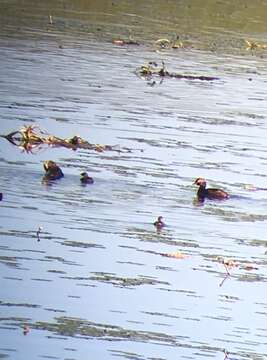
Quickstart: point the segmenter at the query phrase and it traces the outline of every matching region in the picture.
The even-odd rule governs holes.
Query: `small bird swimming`
[[[30,327],[28,325],[24,325],[23,328],[23,334],[26,336],[30,331]]]
[[[53,161],[51,160],[47,160],[49,161],[44,161],[43,165],[45,172],[45,176],[44,174],[43,180],[47,181],[52,180],[57,180],[63,177],[64,177],[64,175],[62,171],[58,165]]]
[[[89,176],[87,172],[83,172],[79,175],[81,176],[80,179],[81,183],[84,184],[92,184],[94,183],[94,179],[93,178]]]
[[[164,227],[165,225],[165,223],[163,221],[163,217],[161,216],[160,215],[154,223],[154,226],[158,229],[160,229]]]
[[[213,188],[206,188],[206,181],[205,179],[200,177],[195,180],[194,184],[199,186],[199,188],[197,192],[197,196],[199,200],[204,201],[205,198],[212,199],[216,199],[220,200],[224,199],[228,199],[230,196],[227,192],[221,189]]]
[[[3,193],[0,193],[0,201],[2,201],[3,197]]]

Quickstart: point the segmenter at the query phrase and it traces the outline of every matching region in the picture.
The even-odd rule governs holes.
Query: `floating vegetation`
[[[174,336],[156,332],[132,330],[115,325],[96,323],[82,319],[66,317],[55,318],[55,322],[38,322],[31,324],[31,328],[49,331],[56,334],[65,336],[82,338],[86,339],[95,338],[99,338],[105,340],[125,340],[130,341],[163,343],[173,345],[178,344],[178,340]]]
[[[85,248],[83,249],[90,248],[98,248],[105,249],[105,247],[103,245],[91,243],[87,243],[78,241],[68,240],[63,241],[65,242],[61,242],[60,241],[61,245],[72,247]]]
[[[179,251],[175,251],[177,252],[169,253],[161,253],[162,256],[173,258],[178,259],[184,259],[189,257],[190,256],[186,255]]]
[[[113,284],[114,286],[125,287],[133,287],[143,285],[156,285],[158,284],[169,285],[169,283],[164,281],[161,281],[151,277],[139,276],[136,278],[120,277],[113,274],[107,273],[97,272],[92,276],[91,275],[90,280],[93,280],[106,283]]]
[[[229,259],[219,256],[218,255],[215,260],[224,266],[226,273],[223,279],[219,285],[221,287],[227,279],[231,277],[232,275],[230,271],[234,269],[234,268],[247,271],[258,270],[258,267],[253,264],[245,262],[239,262],[235,260]],[[260,277],[257,275],[250,277],[247,275],[242,274],[239,278],[243,281],[257,281]]]
[[[227,259],[220,256],[219,255],[216,259],[219,263],[223,264],[226,270],[227,274],[231,275],[230,274],[229,270],[237,267],[238,268],[248,271],[254,270],[258,270],[258,266],[257,268],[254,264],[248,263],[242,263],[231,259]]]
[[[246,50],[250,50],[261,49],[266,50],[267,48],[267,44],[260,44],[256,42],[252,41],[245,40],[245,41],[247,45]]]
[[[123,152],[132,152],[129,148],[121,148],[117,145],[93,144],[83,139],[78,135],[74,135],[73,137],[65,139],[49,134],[45,131],[36,126],[28,125],[30,126],[23,126],[20,130],[14,131],[6,135],[0,135],[2,137],[9,141],[12,144],[20,148],[28,153],[32,153],[39,150],[44,146],[57,147],[63,147],[68,148],[74,150],[81,149],[92,150],[98,152],[110,151]]]
[[[161,81],[165,78],[169,78],[182,79],[191,80],[212,81],[220,79],[217,77],[201,75],[193,75],[174,73],[170,72],[166,69],[164,61],[162,61],[162,65],[160,67],[156,62],[152,61],[147,64],[143,65],[140,67],[136,69],[136,74],[140,77],[146,80],[151,80],[156,76],[160,77]]]
[[[15,303],[5,302],[0,300],[0,306],[16,307],[35,308],[40,308],[41,306],[36,304],[20,303]]]
[[[139,46],[140,44],[139,42],[135,40],[131,37],[128,38],[130,39],[113,39],[112,42],[113,44],[121,46],[130,45],[134,45]]]
[[[183,42],[181,41],[179,36],[175,36],[175,38],[170,40],[166,38],[161,38],[155,41],[154,44],[155,47],[157,51],[164,50],[175,49],[193,47],[187,42]]]
[[[260,190],[265,191],[267,190],[267,188],[259,187],[257,187],[252,184],[245,184],[244,187],[245,190],[250,191],[256,191]]]
[[[121,39],[123,38],[113,39],[112,42],[113,44],[121,46],[128,45],[134,45],[139,46],[140,44],[141,43],[136,40],[135,40],[132,34],[132,30],[130,28],[129,30],[129,34],[127,38]]]
[[[123,341],[135,343],[147,344],[171,346],[173,348],[194,349],[195,352],[218,352],[222,353],[224,349],[204,343],[188,342],[188,337],[184,335],[179,335],[167,334],[164,332],[144,330],[137,330],[107,323],[95,322],[80,318],[64,316],[59,316],[50,321],[40,321],[28,323],[31,329],[48,332],[54,336],[64,336],[70,338],[77,338],[80,340],[87,340],[98,339],[104,341],[114,342]],[[153,359],[162,359],[158,357],[154,358]],[[161,315],[166,316],[166,313]]]
[[[257,189],[258,188],[251,184],[245,184],[244,187],[245,190],[252,191],[256,191]]]
[[[0,263],[4,264],[12,268],[19,268],[19,265],[17,261],[18,261],[17,257],[3,256],[2,254],[0,257]]]

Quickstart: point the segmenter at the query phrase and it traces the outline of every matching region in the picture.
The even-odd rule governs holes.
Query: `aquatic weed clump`
[[[49,134],[45,131],[40,129],[38,126],[25,126],[18,130],[12,132],[6,135],[0,135],[14,145],[29,153],[39,150],[45,146],[56,147],[61,147],[68,148],[74,150],[80,149],[91,150],[98,152],[110,151],[123,152],[128,152],[132,151],[128,148],[121,148],[117,145],[98,144],[94,144],[89,142],[78,135],[68,138],[61,138],[54,135]]]
[[[146,80],[150,80],[155,77],[160,77],[161,81],[166,78],[182,79],[189,80],[211,81],[218,80],[219,78],[214,76],[202,75],[193,75],[177,73],[168,71],[165,65],[164,60],[160,66],[157,62],[151,61],[146,64],[142,65],[136,69],[135,73],[139,77]]]

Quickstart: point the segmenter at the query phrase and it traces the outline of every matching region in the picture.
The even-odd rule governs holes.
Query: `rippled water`
[[[66,138],[78,134],[94,144],[110,144],[130,148],[131,152],[101,152],[55,148],[46,148],[29,155],[0,137],[0,189],[4,198],[0,205],[0,259],[1,279],[0,302],[0,357],[12,359],[133,359],[265,359],[267,354],[266,245],[265,229],[267,217],[266,96],[267,92],[265,59],[249,52],[240,54],[216,53],[193,48],[174,51],[155,52],[150,44],[134,47],[121,47],[83,34],[70,34],[51,28],[49,33],[3,34],[0,41],[1,134],[6,134],[27,125],[38,125],[52,134]],[[215,76],[220,79],[212,82],[166,79],[152,83],[135,75],[135,69],[146,62],[163,60],[170,71],[186,74]],[[196,188],[192,183],[199,176],[206,177],[210,186],[224,187],[232,196],[224,202],[207,201],[200,206],[195,200]],[[50,186],[42,184],[43,160],[56,160],[66,176]],[[79,175],[85,169],[95,180],[94,185],[80,186]],[[167,225],[162,231],[156,231],[152,223],[161,214]],[[235,260],[240,265],[227,268],[218,261],[218,257]],[[184,259],[165,256],[182,252]],[[38,242],[37,232],[39,225],[43,228]],[[249,183],[258,191],[249,191]]]

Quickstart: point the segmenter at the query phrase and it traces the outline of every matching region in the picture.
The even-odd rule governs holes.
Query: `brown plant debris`
[[[45,131],[42,130],[37,126],[28,125],[30,126],[25,126],[18,130],[12,132],[6,135],[0,135],[14,145],[29,153],[40,150],[39,149],[45,145],[52,147],[63,147],[68,148],[73,150],[82,149],[92,150],[98,152],[110,151],[123,152],[131,152],[131,149],[127,148],[121,148],[117,145],[93,144],[85,140],[78,135],[74,135],[73,137],[65,139],[49,134]]]
[[[267,49],[267,45],[265,44],[261,44],[254,41],[251,41],[245,40],[246,46],[247,44],[246,50],[250,50],[261,49],[265,50]]]
[[[182,79],[191,80],[212,81],[220,79],[217,77],[202,75],[193,75],[185,74],[173,73],[168,71],[165,66],[165,64],[162,60],[162,66],[160,66],[155,62],[152,61],[147,64],[141,66],[141,67],[137,68],[136,73],[139,77],[144,78],[149,81],[153,76],[158,76],[162,78],[169,78]]]
[[[170,40],[167,38],[162,38],[158,39],[154,42],[154,46],[156,50],[156,51],[165,50],[185,48],[190,48],[193,46],[187,42],[181,41],[179,36],[175,36],[174,38]]]
[[[181,253],[183,252],[177,251],[176,252],[170,253],[161,253],[162,256],[178,259],[184,259],[189,257],[188,255]]]

